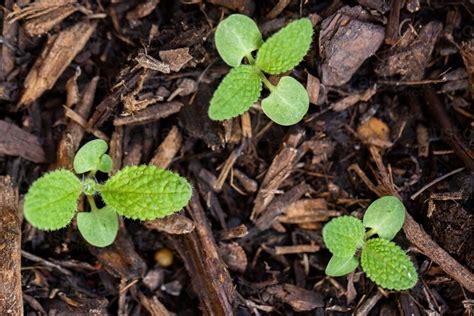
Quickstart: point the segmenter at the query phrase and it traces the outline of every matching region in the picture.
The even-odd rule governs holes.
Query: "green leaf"
[[[106,142],[100,139],[96,139],[89,142],[82,146],[76,154],[73,164],[75,172],[79,174],[91,171],[99,170],[100,164],[100,160],[103,154],[107,153],[108,146]]]
[[[112,209],[107,206],[99,210],[94,210],[90,212],[79,212],[76,219],[78,228],[81,234],[86,241],[92,245],[98,247],[105,247],[111,245],[116,238],[119,227],[119,223],[117,213]]]
[[[256,64],[259,68],[268,73],[273,75],[285,72],[294,68],[301,62],[308,51],[311,45],[313,33],[313,28],[309,18],[303,18],[292,22],[269,38],[260,48],[257,53]]]
[[[370,279],[378,285],[387,289],[396,290],[405,290],[414,287],[417,281],[417,273],[415,268],[409,257],[406,254],[399,246],[392,242],[381,238],[375,238],[367,241],[362,250],[361,261],[362,268]]]
[[[109,173],[112,169],[113,165],[113,161],[111,157],[108,154],[104,154],[100,159],[99,168],[100,171],[105,173]]]
[[[46,174],[34,182],[25,196],[24,207],[24,214],[27,221],[31,223],[34,227],[44,230],[56,230],[65,227],[72,219],[76,211],[78,199],[81,193],[82,186],[80,180],[71,172],[67,170],[56,170],[56,171]]]
[[[231,70],[225,77],[216,90],[211,100],[208,112],[209,117],[213,120],[223,120],[235,117],[247,111],[258,99],[260,95],[262,86],[260,77],[258,72],[254,67],[246,65],[242,65]]]
[[[305,88],[296,80],[291,77],[286,76],[281,78],[277,86],[268,97],[262,100],[262,108],[265,114],[273,121],[281,125],[286,126],[293,125],[300,121],[307,112],[309,107],[309,98]]]
[[[172,172],[151,166],[142,165],[140,166],[129,166],[124,168],[118,172],[105,183],[99,191],[105,203],[121,215],[127,218],[145,220],[160,218],[170,215],[182,209],[189,201],[192,194],[192,190],[191,186],[186,179]]]
[[[361,221],[355,217],[349,216],[340,216],[342,217],[335,218],[325,225],[323,229],[323,236],[327,249],[334,255],[340,257],[350,257],[355,255],[356,250],[364,244],[364,239],[365,231]]]
[[[355,256],[343,257],[332,256],[325,270],[326,275],[336,277],[342,276],[348,274],[352,272],[356,269],[359,264],[358,260]]]
[[[384,196],[372,202],[366,211],[363,220],[364,226],[375,230],[379,237],[389,240],[392,240],[402,227],[405,219],[405,208],[402,202],[397,197],[391,196]]]
[[[219,54],[226,63],[232,67],[236,67],[240,65],[243,57],[260,47],[263,43],[262,36],[255,22],[250,18],[244,15],[238,14],[233,14],[228,17],[219,23],[215,35],[215,43]]]

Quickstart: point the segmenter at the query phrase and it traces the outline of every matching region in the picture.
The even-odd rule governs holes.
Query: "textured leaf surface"
[[[125,167],[108,180],[100,190],[101,195],[105,203],[121,215],[128,218],[145,220],[165,217],[180,210],[187,205],[192,194],[192,190],[190,185],[186,179],[172,172],[151,166],[142,165]]]
[[[405,208],[402,202],[397,198],[393,196],[385,196],[376,200],[369,206],[364,215],[363,219],[363,223],[365,227],[371,228],[376,230],[379,237],[389,240],[392,240],[402,227],[405,219]]]
[[[211,100],[208,113],[210,118],[213,120],[223,120],[235,117],[247,111],[258,99],[260,95],[262,86],[261,79],[257,71],[254,67],[246,65],[242,65],[231,70],[225,77],[216,90]]]
[[[413,288],[417,281],[417,273],[413,264],[404,251],[396,244],[387,240],[379,238],[369,239],[362,250],[361,261],[362,268],[370,279],[378,285],[387,289],[396,290],[403,290]]]
[[[108,146],[106,142],[100,139],[95,140],[91,141],[82,146],[76,154],[73,164],[75,172],[79,174],[87,172],[93,170],[99,170],[100,166],[100,160],[103,154],[107,153]]]
[[[277,74],[285,72],[292,69],[300,63],[310,48],[313,34],[313,28],[309,18],[303,18],[292,22],[269,38],[260,48],[257,54],[256,65],[264,71],[270,74]]]
[[[262,100],[262,108],[265,114],[273,121],[281,125],[287,126],[295,124],[300,121],[307,112],[309,107],[309,98],[305,88],[295,79],[291,77],[286,76],[281,78],[275,90],[266,98]]]
[[[357,248],[363,246],[365,231],[361,221],[355,217],[349,216],[341,216],[333,219],[323,227],[323,236],[326,246],[333,255],[340,257],[352,257],[356,252]]]
[[[259,48],[263,44],[262,36],[255,22],[250,18],[244,15],[238,14],[233,14],[228,17],[219,23],[215,35],[215,44],[221,58],[229,65],[233,67],[239,66],[244,56]]]
[[[99,169],[100,171],[105,173],[109,173],[112,170],[113,166],[113,161],[111,157],[107,154],[105,154],[100,158]]]
[[[112,244],[115,239],[116,238],[119,226],[118,217],[117,213],[112,209],[108,207],[104,207],[103,209],[89,212],[79,212],[76,219],[78,228],[81,234],[86,241],[92,245],[98,247],[105,247]]]
[[[347,257],[342,257],[332,256],[324,272],[329,276],[337,277],[345,275],[355,270],[359,264],[357,258],[353,256]]]
[[[72,172],[65,170],[57,170],[43,176],[34,182],[25,196],[24,209],[25,218],[35,227],[44,230],[55,230],[65,227],[72,219],[76,211],[78,199],[81,193],[82,186],[80,181]]]

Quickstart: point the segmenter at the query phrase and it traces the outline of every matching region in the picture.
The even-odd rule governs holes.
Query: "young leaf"
[[[219,23],[215,35],[215,43],[219,54],[226,63],[232,67],[236,67],[240,65],[243,57],[260,47],[263,43],[262,36],[255,22],[250,18],[244,15],[238,14],[233,14],[228,17]]]
[[[86,241],[92,245],[98,247],[106,247],[113,243],[116,237],[119,228],[118,215],[114,210],[106,206],[102,209],[89,212],[79,212],[76,219],[78,228],[81,234]]]
[[[247,65],[242,65],[231,70],[225,77],[216,90],[211,100],[208,112],[209,117],[213,120],[223,120],[235,117],[247,111],[259,98],[262,86],[260,77],[258,72],[254,67]]]
[[[24,213],[25,217],[33,226],[43,230],[55,230],[65,227],[72,219],[76,211],[78,199],[81,193],[82,186],[80,181],[72,172],[65,170],[56,170],[56,171],[46,174],[34,182],[25,196],[24,207]]]
[[[95,140],[91,141],[82,146],[76,154],[73,164],[74,169],[77,174],[88,172],[94,170],[99,170],[100,166],[100,160],[103,154],[105,154],[108,148],[108,146],[106,142],[100,139]]]
[[[370,279],[378,285],[387,289],[396,290],[405,290],[414,287],[417,281],[417,273],[415,268],[410,259],[400,247],[394,243],[385,239],[377,238],[367,240],[362,250],[361,259],[362,268]]]
[[[260,48],[257,53],[256,64],[262,70],[270,74],[277,74],[285,72],[292,69],[300,63],[310,48],[313,34],[313,28],[309,18],[303,18],[292,22],[269,38]]]
[[[343,257],[332,256],[325,270],[326,275],[336,277],[345,275],[355,270],[359,264],[358,260],[355,256]]]
[[[405,208],[402,202],[397,198],[393,196],[384,196],[372,202],[366,211],[363,220],[364,226],[375,230],[379,237],[389,240],[392,240],[402,227],[405,219]]]
[[[323,238],[327,248],[334,255],[340,257],[353,257],[357,249],[363,245],[365,232],[362,222],[357,218],[350,216],[340,216],[342,217],[335,218],[325,225],[323,229]]]
[[[140,166],[129,166],[124,168],[118,172],[105,183],[99,190],[104,202],[118,213],[128,218],[135,219],[146,220],[165,217],[182,209],[189,201],[192,194],[192,190],[191,186],[186,179],[172,172],[151,166],[142,165]]]
[[[301,120],[308,110],[309,106],[309,98],[305,88],[295,79],[291,77],[286,76],[281,78],[276,88],[271,92],[269,96],[262,100],[262,108],[265,114],[273,121],[281,125],[287,126],[295,124]]]
[[[113,161],[111,157],[107,154],[103,154],[100,159],[99,168],[98,168],[101,172],[108,173],[112,170],[113,165]]]

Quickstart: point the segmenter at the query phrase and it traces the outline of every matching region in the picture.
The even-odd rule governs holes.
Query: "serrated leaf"
[[[43,176],[34,182],[25,196],[24,207],[24,214],[27,221],[31,223],[34,227],[44,230],[56,230],[65,227],[72,219],[76,211],[78,199],[81,193],[82,186],[80,180],[71,172],[67,170],[56,170]]]
[[[127,218],[145,220],[160,218],[170,215],[182,209],[189,201],[192,194],[192,190],[191,186],[186,179],[172,172],[151,166],[142,165],[140,166],[129,166],[124,168],[118,172],[105,183],[99,191],[105,203],[121,215]]]
[[[313,33],[313,28],[309,18],[303,18],[292,22],[265,41],[258,51],[256,60],[256,64],[259,68],[268,73],[273,75],[282,73],[292,69],[299,64],[307,53],[311,45]]]
[[[342,217],[335,218],[325,225],[323,229],[323,238],[326,246],[333,255],[340,257],[353,257],[357,249],[363,245],[365,232],[362,222],[357,218],[350,216],[340,216]]]
[[[96,139],[89,142],[82,146],[78,151],[74,159],[73,165],[75,172],[79,174],[87,172],[94,170],[99,170],[100,164],[100,160],[103,154],[107,153],[108,146],[106,142],[100,139]]]
[[[359,264],[358,259],[354,256],[346,257],[342,257],[332,256],[325,270],[326,275],[336,277],[342,276],[348,274],[352,272],[356,269]]]
[[[219,120],[219,121],[235,117],[247,111],[258,99],[260,95],[262,86],[261,79],[258,72],[254,67],[247,65],[242,65],[231,70],[225,77],[216,90],[211,100],[208,112],[209,117],[213,120]]]
[[[238,14],[234,14],[229,16],[219,23],[215,35],[215,42],[219,55],[229,66],[236,67],[240,65],[243,57],[259,48],[263,44],[262,36],[255,22],[250,18],[244,15]]]
[[[387,289],[396,290],[405,290],[414,287],[417,281],[417,273],[415,268],[409,257],[406,254],[399,246],[392,242],[381,238],[375,238],[367,241],[362,250],[361,259],[361,264],[362,268],[369,278],[378,285]]]
[[[99,165],[99,169],[101,172],[108,173],[112,170],[113,166],[113,161],[111,157],[107,154],[105,154],[101,156]]]
[[[262,100],[261,104],[264,112],[271,120],[281,125],[286,126],[292,125],[298,123],[308,111],[309,105],[309,98],[305,88],[295,79],[291,77],[286,76],[281,78],[276,88],[271,92],[269,96]]]
[[[102,209],[89,212],[79,212],[76,219],[78,228],[81,234],[86,241],[92,245],[98,247],[105,247],[111,245],[116,238],[119,226],[118,215],[114,210],[106,206]]]
[[[366,211],[363,220],[364,226],[375,230],[379,237],[389,240],[392,240],[402,227],[405,219],[405,208],[402,202],[397,197],[391,196],[384,196],[372,202]]]

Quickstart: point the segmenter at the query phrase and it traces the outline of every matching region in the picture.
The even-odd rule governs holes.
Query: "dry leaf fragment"
[[[25,79],[24,86],[24,90],[17,107],[21,108],[27,106],[42,95],[46,91],[53,87],[57,80],[75,57],[84,47],[96,28],[97,22],[89,21],[82,21],[62,31],[58,34],[51,37],[44,46],[43,50]]]
[[[377,147],[386,148],[390,147],[392,145],[389,136],[390,130],[386,123],[379,119],[374,117],[371,118],[364,122],[358,127],[357,132],[359,137],[363,142],[377,146]]]
[[[192,61],[192,57],[189,53],[189,49],[190,48],[186,47],[184,48],[180,48],[171,50],[161,51],[160,50],[159,55],[163,62],[169,65],[171,71],[177,72],[181,70],[191,59]]]

